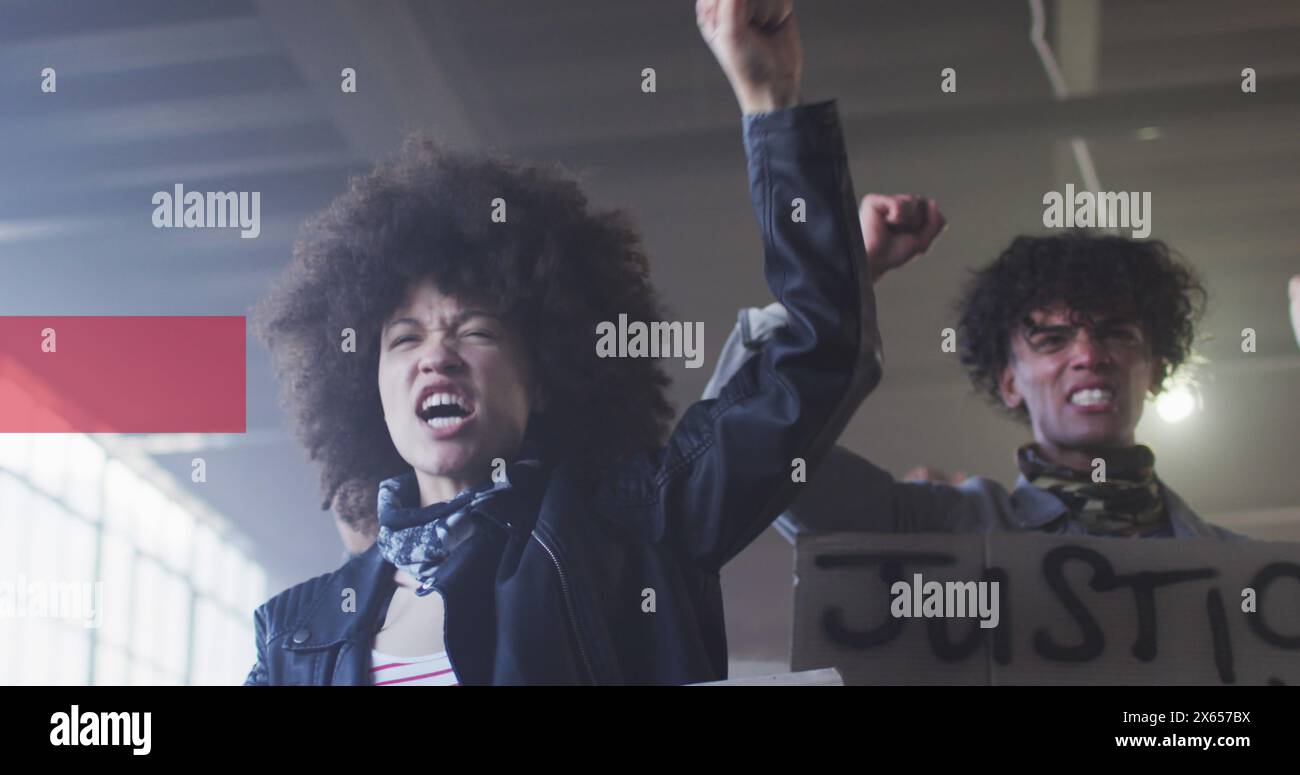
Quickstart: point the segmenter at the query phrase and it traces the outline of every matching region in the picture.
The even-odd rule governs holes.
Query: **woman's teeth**
[[[427,411],[432,407],[444,405],[450,405],[458,407],[462,411],[468,413],[468,410],[463,400],[457,396],[447,393],[433,393],[426,397],[422,403],[420,408],[422,412]]]
[[[1102,389],[1084,389],[1075,392],[1070,397],[1070,403],[1083,406],[1095,405],[1104,403],[1108,403],[1113,400],[1114,396],[1113,391]]]
[[[462,398],[450,393],[441,392],[431,394],[422,401],[417,412],[418,418],[434,429],[450,428],[462,424],[471,413],[470,409]]]

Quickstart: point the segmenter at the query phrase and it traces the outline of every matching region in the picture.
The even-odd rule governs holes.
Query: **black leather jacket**
[[[746,117],[744,131],[752,203],[763,233],[767,284],[791,318],[757,357],[746,360],[714,399],[697,402],[681,418],[663,449],[607,464],[593,475],[562,461],[548,469],[539,487],[485,503],[486,516],[500,529],[477,530],[448,560],[437,577],[445,606],[445,644],[461,684],[680,684],[722,679],[727,676],[727,652],[719,569],[765,529],[797,495],[793,461],[802,457],[810,473],[832,445],[859,404],[880,379],[879,343],[870,280],[835,103],[829,102]],[[395,589],[394,569],[373,547],[338,570],[292,587],[255,610],[257,661],[246,684],[369,684],[372,639]],[[805,220],[796,220],[796,199],[802,199]]]

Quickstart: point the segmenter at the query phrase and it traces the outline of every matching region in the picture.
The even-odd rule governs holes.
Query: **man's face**
[[[530,377],[525,349],[518,334],[479,300],[461,300],[445,295],[429,280],[412,287],[404,304],[389,316],[381,333],[378,383],[388,431],[400,455],[418,472],[468,485],[489,477],[493,458],[511,460],[520,447],[533,403],[530,397]]]
[[[1030,321],[1012,334],[1012,354],[999,383],[1004,404],[1013,409],[1023,404],[1028,410],[1036,441],[1056,449],[1091,449],[1133,445],[1135,428],[1141,416],[1147,392],[1158,387],[1160,365],[1152,357],[1142,329],[1134,318],[1124,315],[1104,315],[1081,326],[1070,320],[1070,310],[1061,302],[1031,313]]]

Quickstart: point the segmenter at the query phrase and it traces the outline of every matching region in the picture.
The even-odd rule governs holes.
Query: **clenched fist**
[[[802,54],[793,7],[793,0],[696,0],[697,23],[702,35],[720,64],[745,114],[768,112],[797,104],[802,66]]]
[[[913,195],[890,195],[868,194],[862,198],[859,215],[869,265],[874,283],[887,272],[902,266],[915,257],[925,253],[946,226],[946,221],[934,200],[921,198]]]

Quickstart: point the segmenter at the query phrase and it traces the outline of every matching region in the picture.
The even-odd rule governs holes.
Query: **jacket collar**
[[[1056,496],[1047,490],[1031,485],[1022,473],[1018,478],[1012,496],[1013,506],[1011,517],[1023,530],[1036,530],[1068,514],[1068,507]]]
[[[1178,537],[1218,538],[1215,528],[1201,518],[1169,487],[1162,482],[1161,485],[1174,534]]]
[[[377,544],[372,544],[365,552],[351,559],[324,580],[318,591],[288,632],[285,648],[296,651],[325,648],[363,636],[369,638],[374,633],[377,615],[394,592],[396,567],[382,557]],[[485,500],[475,507],[478,517],[485,517],[515,537],[527,537],[537,520],[543,476],[530,479],[527,486],[504,491],[499,497]],[[344,610],[343,604],[355,600],[355,609]]]
[[[304,608],[305,613],[296,620],[284,645],[288,650],[304,650],[326,648],[354,638],[363,633],[368,637],[379,609],[391,596],[396,584],[396,567],[382,558],[376,543],[364,552],[351,559],[335,572],[327,576],[311,603]],[[355,602],[355,606],[347,605],[349,599]]]
[[[1013,502],[1012,518],[1024,530],[1035,530],[1067,515],[1070,511],[1059,498],[1047,490],[1033,486],[1022,473],[1018,478],[1012,498]],[[1213,538],[1215,533],[1212,527],[1198,516],[1173,489],[1161,481],[1160,486],[1174,536]]]

